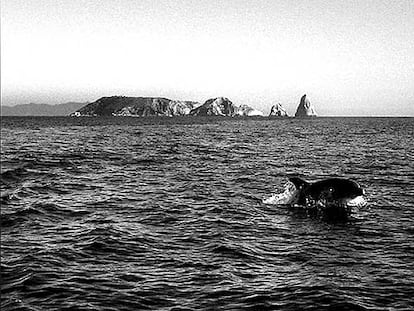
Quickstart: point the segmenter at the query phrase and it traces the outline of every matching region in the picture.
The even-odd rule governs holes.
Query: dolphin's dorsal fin
[[[293,183],[297,189],[301,189],[306,187],[310,184],[308,182],[298,177],[291,177],[290,176],[289,181]]]

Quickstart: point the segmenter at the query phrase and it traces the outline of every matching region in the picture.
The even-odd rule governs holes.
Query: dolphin
[[[365,205],[367,201],[362,197],[365,193],[359,184],[352,180],[344,178],[330,178],[310,183],[298,177],[290,177],[289,180],[295,187],[295,195],[291,205],[297,205],[304,206],[309,211],[314,211],[317,213],[325,213],[335,214],[339,216],[344,214],[349,215],[354,207]]]
[[[346,203],[359,196],[364,195],[364,191],[358,183],[349,179],[341,178],[330,178],[312,183],[310,183],[298,177],[290,177],[289,180],[296,188],[299,191],[297,204],[304,204],[306,199],[316,201],[322,200],[335,201],[342,203]]]

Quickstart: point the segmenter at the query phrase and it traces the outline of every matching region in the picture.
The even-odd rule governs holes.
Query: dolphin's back
[[[319,199],[322,196],[330,196],[334,199],[341,199],[351,197],[362,194],[359,185],[355,182],[351,180],[343,178],[328,178],[311,184],[306,190],[306,195],[308,195],[315,199]]]
[[[297,189],[301,189],[305,188],[309,186],[309,183],[303,179],[298,177],[291,177],[290,176],[289,181],[293,183]]]

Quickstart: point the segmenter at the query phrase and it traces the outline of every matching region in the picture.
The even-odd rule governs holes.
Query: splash
[[[318,201],[307,199],[304,207],[309,208],[319,207],[320,208],[325,208],[329,206],[340,206],[353,209],[358,209],[363,207],[367,205],[366,199],[362,196],[355,197],[357,198],[338,201],[327,201],[326,199],[316,200]],[[263,200],[263,204],[280,205],[294,205],[297,201],[298,196],[299,192],[296,188],[293,183],[287,182],[284,186],[284,191],[281,193],[276,193],[269,197]]]
[[[273,194],[272,196],[268,198],[263,200],[263,203],[267,204],[278,205],[286,205],[293,204],[296,200],[299,192],[296,188],[294,184],[290,182],[287,182],[284,186],[284,192],[280,193]]]
[[[348,207],[355,208],[361,208],[367,205],[367,203],[366,199],[362,196],[359,196],[357,197],[347,201],[346,204]]]

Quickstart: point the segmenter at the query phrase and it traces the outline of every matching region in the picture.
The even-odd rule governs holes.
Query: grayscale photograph
[[[1,0],[1,168],[0,189],[1,311],[84,311],[313,310],[414,310],[414,0]]]

